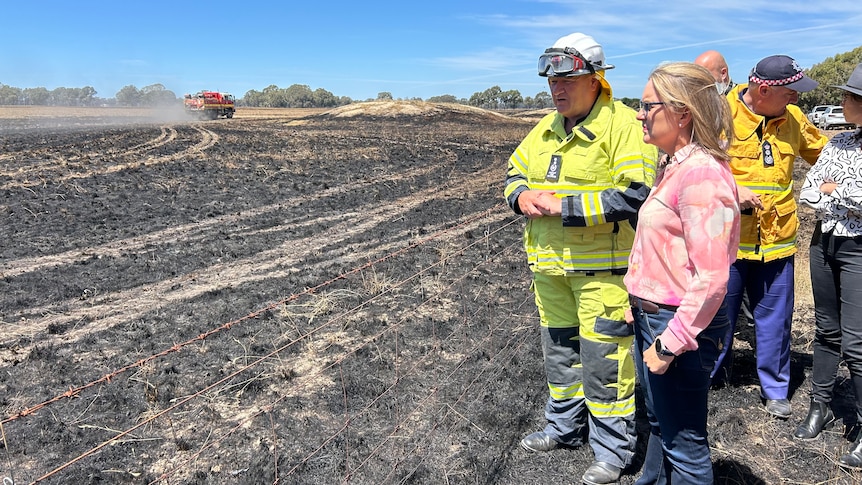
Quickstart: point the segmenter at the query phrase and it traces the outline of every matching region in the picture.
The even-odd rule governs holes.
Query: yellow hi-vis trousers
[[[545,411],[548,423],[544,431],[560,443],[576,446],[581,445],[586,431],[597,461],[603,461],[624,468],[629,465],[633,457],[636,440],[634,421],[635,407],[635,371],[632,353],[633,329],[625,320],[625,310],[629,307],[628,294],[623,284],[623,276],[606,271],[562,276],[552,276],[534,273],[533,289],[541,321],[543,353],[549,393]]]

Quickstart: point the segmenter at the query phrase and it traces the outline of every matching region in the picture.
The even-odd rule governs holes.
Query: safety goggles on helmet
[[[562,76],[584,74],[578,71],[586,70],[590,73],[595,73],[593,66],[582,54],[575,49],[568,47],[563,49],[557,48],[552,48],[546,49],[545,53],[539,57],[538,66],[538,72],[540,76]]]

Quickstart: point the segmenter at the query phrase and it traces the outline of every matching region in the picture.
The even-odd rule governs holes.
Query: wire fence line
[[[455,348],[451,342],[477,333],[475,329],[464,330],[478,321],[487,326],[490,314],[498,313],[498,295],[475,292],[469,307],[462,307],[459,318],[435,321],[435,308],[443,301],[465,300],[464,287],[477,288],[469,279],[518,254],[519,242],[500,235],[521,223],[504,206],[498,205],[325,281],[130,364],[3,419],[0,424],[13,424],[24,419],[46,419],[38,411],[116,382],[122,374],[170,357],[181,358],[181,351],[235,327],[331,290],[365,287],[365,291],[354,290],[354,295],[368,294],[369,280],[410,253],[423,252],[422,264],[399,280],[390,280],[340,312],[308,328],[297,328],[291,338],[259,356],[246,356],[249,362],[152,414],[38,476],[30,484],[58,477],[62,472],[106,448],[134,437],[133,433],[147,428],[173,430],[173,421],[183,421],[182,408],[204,408],[207,401],[257,382],[258,387],[272,380],[270,368],[303,352],[300,347],[318,338],[317,354],[327,355],[318,369],[291,376],[287,385],[269,401],[258,401],[222,422],[217,435],[210,428],[198,449],[177,455],[151,483],[170,483],[192,473],[212,453],[243,429],[269,427],[259,435],[270,441],[272,484],[287,479],[295,481],[320,461],[332,460],[324,453],[343,453],[335,468],[345,484],[362,476],[371,467],[375,476],[383,473],[385,482],[406,480],[429,461],[447,453],[432,438],[440,435],[451,436],[466,425],[481,433],[486,431],[472,418],[489,388],[495,386],[507,364],[531,336],[532,300],[526,296],[497,318],[501,328],[515,329],[502,338],[490,328],[477,332],[485,336]],[[290,437],[278,434],[284,420],[298,421],[291,405],[321,401],[307,397],[322,380],[331,382],[341,391],[338,407],[330,397],[326,406],[341,409],[315,424],[319,446],[312,450],[291,449]],[[368,332],[350,328],[352,320],[366,312],[377,312],[388,304],[398,318]],[[352,368],[359,368],[376,361],[381,372],[366,375],[368,382],[356,382]],[[16,469],[14,432],[5,448],[11,472]],[[482,227],[482,237],[460,238],[452,236]],[[467,364],[479,356],[484,360],[480,373]],[[411,338],[423,334],[416,326],[430,327],[432,337]],[[300,429],[291,422],[290,430]]]

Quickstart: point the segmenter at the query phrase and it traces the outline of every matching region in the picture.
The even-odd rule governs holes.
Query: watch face
[[[667,356],[674,356],[676,355],[666,349],[661,342],[659,338],[655,338],[655,345],[657,353]]]

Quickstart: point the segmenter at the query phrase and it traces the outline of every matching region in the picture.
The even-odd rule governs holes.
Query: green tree
[[[52,105],[63,106],[87,106],[92,104],[96,93],[95,89],[89,86],[81,88],[75,88],[59,87],[49,92],[49,98],[48,103]]]
[[[510,90],[502,92],[498,95],[498,108],[512,109],[520,107],[523,103],[523,98],[518,90]]]
[[[284,91],[279,88],[275,85],[270,85],[262,90],[262,102],[261,106],[266,107],[286,107],[287,103],[284,96]]]
[[[48,105],[50,98],[50,93],[45,87],[40,87],[36,88],[27,88],[22,91],[22,104],[39,106]]]
[[[166,89],[162,84],[152,84],[154,85],[145,86],[140,90],[141,104],[147,106],[168,106],[177,103],[177,98],[174,92]]]
[[[445,94],[447,95],[433,96],[427,99],[428,102],[441,103],[457,103],[458,99],[453,95]]]
[[[822,62],[813,66],[807,71],[807,75],[821,84],[812,91],[800,94],[797,105],[806,113],[816,105],[837,105],[841,102],[842,91],[831,86],[845,84],[855,67],[862,62],[862,45],[850,51],[828,58]]]
[[[313,93],[308,85],[294,84],[287,88],[284,93],[285,106],[295,108],[303,108],[314,107],[314,98]]]
[[[330,92],[321,88],[317,88],[312,94],[312,102],[315,107],[334,107],[339,105],[339,99]]]
[[[487,109],[497,109],[500,101],[500,94],[503,92],[499,86],[494,86],[480,93],[478,92],[473,94],[470,98],[468,102],[469,105]]]
[[[639,107],[640,100],[636,98],[632,98],[625,97],[617,99],[620,101],[627,106],[628,106],[638,111]]]
[[[133,85],[127,85],[115,94],[115,99],[117,100],[117,104],[121,106],[138,106],[141,104],[142,98],[141,92]]]
[[[242,98],[242,104],[246,106],[257,107],[263,106],[263,93],[255,90],[248,90]]]
[[[393,96],[392,96],[391,92],[379,92],[376,99],[379,100],[393,100]]]
[[[56,106],[74,106],[75,104],[76,94],[69,88],[63,87],[59,87],[50,91],[50,104]]]
[[[552,97],[549,92],[545,91],[540,91],[535,95],[533,99],[534,103],[533,107],[538,109],[549,108],[554,106]]]
[[[22,92],[20,88],[17,88],[3,84],[0,84],[0,105],[17,105],[21,103],[22,99]]]
[[[85,86],[77,90],[77,97],[79,106],[89,106],[94,104],[95,96],[97,92],[94,87],[89,86]]]

